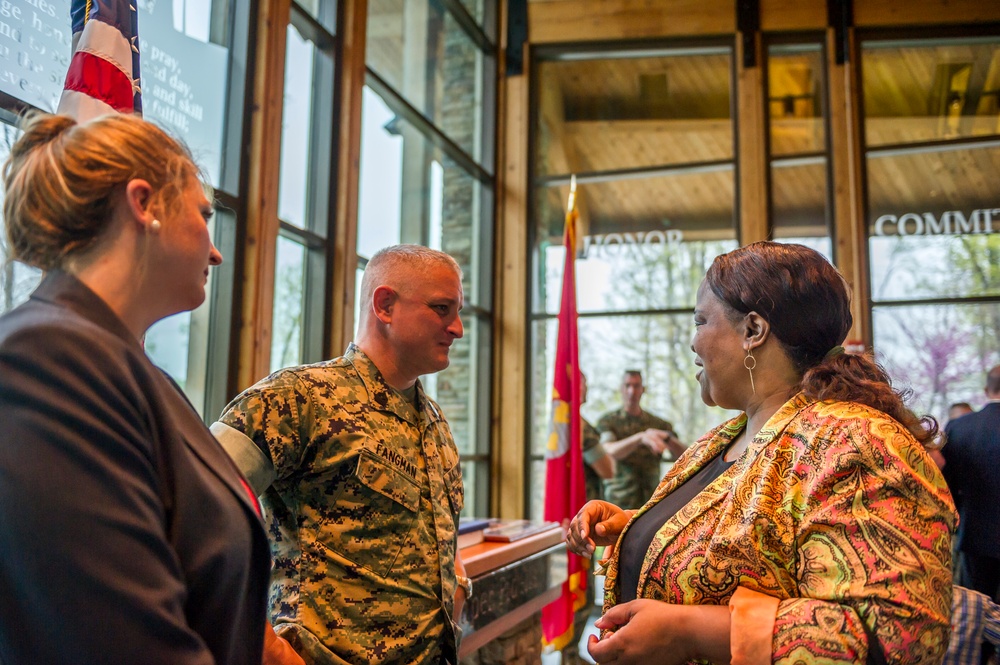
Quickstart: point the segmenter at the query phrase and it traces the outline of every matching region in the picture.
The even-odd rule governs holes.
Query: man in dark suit
[[[946,443],[942,451],[946,462],[943,473],[953,493],[960,516],[958,549],[963,555],[963,572],[965,585],[991,597],[995,602],[1000,600],[1000,364],[989,370],[985,391],[989,400],[982,410],[954,419],[945,427]]]

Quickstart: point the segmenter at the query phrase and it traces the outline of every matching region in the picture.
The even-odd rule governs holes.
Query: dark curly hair
[[[925,446],[932,445],[939,427],[933,417],[918,418],[905,404],[908,392],[894,389],[888,374],[869,354],[829,353],[843,342],[852,324],[848,288],[841,274],[818,252],[802,245],[762,241],[753,243],[717,257],[706,274],[706,282],[713,293],[738,316],[754,311],[768,321],[771,331],[788,355],[801,377],[799,388],[811,399],[857,402],[882,411],[903,425]]]

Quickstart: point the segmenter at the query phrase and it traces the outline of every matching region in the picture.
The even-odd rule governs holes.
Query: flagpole
[[[564,228],[563,282],[557,330],[551,420],[546,451],[546,481],[544,519],[566,525],[585,502],[585,484],[581,443],[579,343],[577,325],[575,266],[577,244],[576,177],[572,174]],[[584,608],[586,601],[587,566],[580,557],[567,552],[566,579],[563,583],[561,596],[544,607],[542,611],[543,643],[548,650],[561,650],[578,638],[574,633],[575,611]]]
[[[576,188],[577,184],[575,174],[571,174],[570,191],[568,199],[567,208],[567,217],[573,209],[575,204]]]

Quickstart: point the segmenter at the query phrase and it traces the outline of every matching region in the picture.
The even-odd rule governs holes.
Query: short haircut
[[[626,369],[623,373],[623,381],[627,377],[636,377],[642,380],[642,374],[641,370],[635,369]]]
[[[987,373],[986,389],[989,394],[1000,394],[1000,365],[996,365]]]
[[[973,410],[972,406],[967,402],[961,401],[953,403],[949,406],[949,411],[958,408],[962,408],[970,410]]]
[[[377,288],[383,284],[399,290],[418,279],[434,266],[446,266],[454,271],[461,282],[463,275],[462,270],[454,258],[444,252],[413,244],[400,244],[384,248],[376,252],[367,263],[361,283],[361,311],[364,316]]]

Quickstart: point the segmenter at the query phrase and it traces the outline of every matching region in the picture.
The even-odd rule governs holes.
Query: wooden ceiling
[[[734,235],[735,165],[730,56],[722,52],[655,56],[543,61],[538,64],[535,176],[539,223],[554,237],[560,236],[567,191],[564,175],[610,172],[580,184],[581,213],[588,233],[676,228],[711,237]],[[1000,40],[988,42],[910,47],[895,46],[865,49],[862,61],[866,146],[885,148],[867,159],[870,220],[886,212],[935,212],[997,205],[996,184],[985,181],[1000,171],[1000,147],[987,145],[903,150],[909,144],[976,137],[1000,139]],[[770,155],[783,158],[772,169],[772,204],[777,223],[800,227],[803,234],[826,234],[827,146],[823,117],[823,65],[818,46],[814,51],[778,50],[770,62]]]

